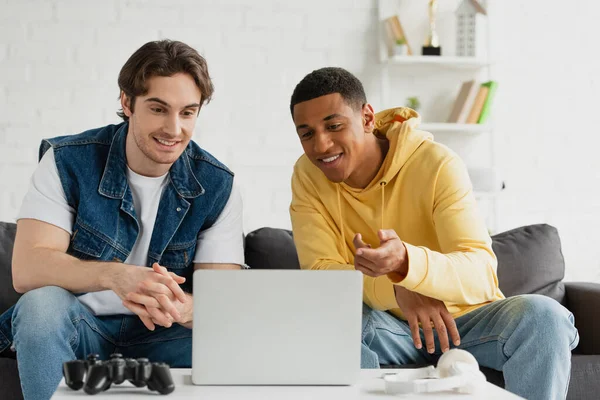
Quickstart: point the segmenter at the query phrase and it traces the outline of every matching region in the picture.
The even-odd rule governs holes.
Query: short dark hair
[[[119,88],[131,101],[130,107],[133,112],[135,97],[147,94],[147,79],[156,76],[172,76],[178,73],[187,73],[193,78],[201,93],[200,104],[208,103],[214,91],[213,85],[209,75],[206,60],[194,49],[181,41],[161,40],[146,43],[131,55],[120,71],[118,79]],[[125,121],[129,119],[121,109],[116,114]]]
[[[363,86],[359,79],[345,69],[336,67],[325,67],[311,72],[307,75],[297,84],[291,97],[290,110],[293,118],[294,106],[299,103],[333,93],[339,93],[348,105],[357,110],[367,103],[366,96]]]

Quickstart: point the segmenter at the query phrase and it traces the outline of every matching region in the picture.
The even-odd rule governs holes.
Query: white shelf
[[[415,56],[395,56],[391,57],[386,61],[388,64],[401,65],[423,66],[428,65],[444,67],[456,69],[476,69],[485,67],[489,65],[488,61],[473,57],[440,56]]]
[[[423,123],[416,128],[421,130],[426,131],[433,133],[443,133],[466,134],[473,135],[483,133],[491,130],[490,126],[486,124],[468,124],[446,123]]]
[[[491,57],[490,17],[488,15],[484,31],[476,33],[483,46],[477,57],[462,57],[446,51],[440,56],[421,56],[421,45],[413,47],[414,55],[389,55],[386,38],[387,34],[385,20],[394,15],[404,16],[407,35],[416,37],[419,31],[422,36],[427,30],[426,24],[427,16],[422,6],[407,5],[414,2],[394,0],[376,0],[377,6],[379,40],[378,41],[380,77],[381,106],[389,106],[399,101],[391,99],[399,93],[405,96],[411,95],[428,96],[431,102],[441,101],[436,96],[450,96],[450,90],[456,90],[462,81],[473,79],[481,81],[494,79],[493,68],[497,61]],[[475,144],[472,148],[483,151],[489,146],[489,162],[484,160],[492,169],[496,169],[497,133],[492,120],[482,124],[462,124],[430,121],[444,121],[450,111],[443,108],[442,104],[432,103],[430,109],[424,110],[423,114],[427,121],[421,124],[417,129],[430,132],[443,143],[447,140],[453,146],[460,146],[463,142]],[[486,203],[487,216],[486,222],[492,232],[496,229],[498,217],[498,199],[502,197],[502,190],[495,185],[480,185],[481,190],[489,187],[490,191],[475,191],[474,195],[479,202]],[[453,10],[453,6],[447,4],[445,11]],[[443,49],[451,47],[443,44]]]

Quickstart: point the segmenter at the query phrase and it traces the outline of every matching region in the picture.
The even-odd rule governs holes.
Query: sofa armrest
[[[565,282],[566,289],[567,307],[573,314],[575,318],[575,324],[579,332],[580,339],[579,344],[575,351],[580,354],[595,355],[600,355],[600,318],[597,313],[600,308],[600,284],[596,283],[582,282]]]

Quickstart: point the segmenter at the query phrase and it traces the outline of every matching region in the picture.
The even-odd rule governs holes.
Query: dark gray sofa
[[[580,343],[573,353],[571,381],[567,399],[596,399],[600,390],[600,336],[600,319],[596,319],[596,310],[600,308],[600,284],[563,282],[565,266],[557,230],[550,225],[533,225],[501,233],[493,237],[493,247],[499,261],[498,272],[500,287],[506,296],[529,293],[544,294],[557,300],[573,312],[580,335]],[[299,266],[291,232],[281,229],[263,228],[247,234],[245,253],[246,263],[255,269],[297,269]],[[10,268],[15,230],[15,224],[0,222],[0,314],[17,301],[19,296],[13,289]],[[4,399],[22,399],[17,368],[15,359],[0,357],[0,397]],[[503,378],[500,372],[483,368],[488,380],[502,386]]]
[[[579,345],[573,352],[571,378],[567,399],[598,399],[600,395],[600,335],[600,320],[597,316],[597,311],[600,307],[600,284],[588,283],[563,282],[565,267],[559,236],[556,228],[549,225],[541,224],[522,227],[493,236],[493,248],[498,258],[498,277],[500,287],[506,297],[521,294],[543,294],[555,299],[570,310],[575,315],[575,323],[580,335]],[[300,268],[291,233],[285,230],[269,228],[262,228],[247,235],[245,254],[246,262],[251,268],[262,269]],[[488,380],[500,386],[504,385],[502,373],[491,369],[481,368]]]

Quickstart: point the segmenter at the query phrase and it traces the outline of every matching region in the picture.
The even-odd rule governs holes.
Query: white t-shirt
[[[35,219],[55,225],[71,234],[75,216],[75,210],[69,206],[58,173],[52,147],[43,156],[32,177],[29,189],[25,196],[17,219]],[[227,263],[244,265],[242,214],[242,200],[235,179],[230,196],[223,210],[213,225],[199,234],[193,263]],[[146,177],[138,174],[127,168],[127,178],[132,194],[134,206],[140,227],[137,239],[129,256],[123,263],[134,265],[146,265],[149,246],[162,193],[169,182],[168,173],[160,177]],[[81,302],[87,306],[97,315],[132,314],[132,312],[123,306],[120,298],[111,290],[91,292],[78,297]]]

